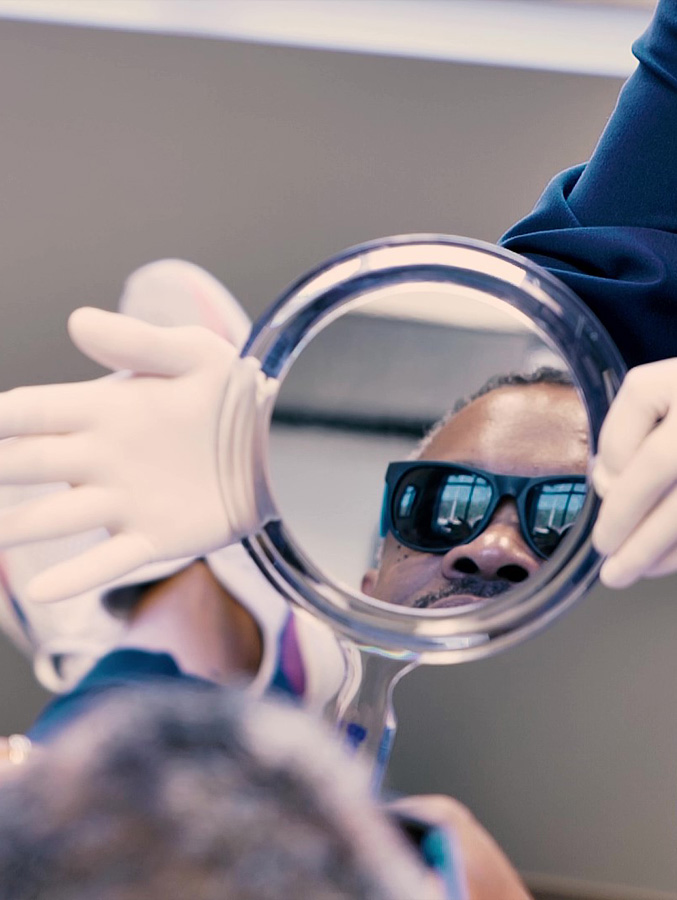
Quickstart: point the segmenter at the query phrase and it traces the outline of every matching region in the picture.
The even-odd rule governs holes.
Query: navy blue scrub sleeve
[[[541,265],[568,285],[602,321],[619,348],[629,367],[677,355],[677,0],[660,0],[650,27],[632,46],[639,65],[619,94],[618,103],[589,162],[563,172],[551,181],[533,211],[509,230],[499,243]]]

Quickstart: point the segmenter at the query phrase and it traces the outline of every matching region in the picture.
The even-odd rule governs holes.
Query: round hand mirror
[[[599,322],[567,288],[531,262],[490,245],[464,239],[425,235],[389,238],[349,249],[297,281],[256,325],[247,349],[279,388],[263,436],[262,458],[269,466],[261,485],[269,523],[247,544],[263,571],[291,600],[332,626],[345,646],[351,674],[333,712],[353,741],[384,762],[394,727],[389,699],[395,679],[414,664],[460,662],[497,652],[542,629],[586,592],[601,563],[589,541],[598,503],[585,478],[602,422],[625,371],[621,358]]]

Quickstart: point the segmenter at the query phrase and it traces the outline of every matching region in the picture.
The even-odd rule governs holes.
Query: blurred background
[[[530,209],[552,175],[588,157],[634,64],[629,47],[651,18],[652,0],[588,3],[581,0],[237,0],[0,0],[0,84],[3,118],[0,134],[2,325],[0,332],[0,387],[85,378],[100,373],[70,346],[65,327],[68,312],[84,303],[114,309],[127,273],[149,260],[176,255],[200,264],[224,281],[256,318],[294,278],[346,246],[388,234],[435,231],[492,241]],[[677,679],[677,580],[667,578],[618,593],[599,588],[544,636],[495,659],[456,667],[418,670],[396,689],[400,726],[391,773],[394,790],[448,792],[465,801],[506,850],[541,897],[652,900],[677,898],[677,717],[674,710]],[[33,682],[30,667],[7,642],[0,654],[0,735],[25,729],[47,697]],[[287,452],[297,460],[304,441],[291,441]]]

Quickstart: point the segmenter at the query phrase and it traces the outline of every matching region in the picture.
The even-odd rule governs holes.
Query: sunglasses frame
[[[530,491],[544,484],[570,483],[587,484],[586,476],[578,474],[566,474],[535,477],[499,474],[466,464],[440,461],[414,460],[390,463],[387,469],[381,519],[381,538],[389,532],[404,546],[419,552],[441,555],[455,547],[470,543],[478,537],[488,526],[500,502],[506,497],[511,497],[515,502],[517,508],[521,534],[529,548],[541,559],[550,559],[536,545],[528,530],[527,500]],[[393,509],[399,485],[407,473],[423,469],[451,470],[484,478],[492,489],[492,496],[482,520],[465,540],[451,542],[445,547],[434,549],[405,539],[395,524]]]

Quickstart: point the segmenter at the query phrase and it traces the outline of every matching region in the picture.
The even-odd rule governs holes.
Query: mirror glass
[[[524,313],[471,286],[413,281],[375,289],[359,297],[306,342],[284,378],[273,412],[270,437],[270,476],[273,495],[291,536],[317,567],[333,581],[389,604],[420,610],[443,609],[450,615],[478,606],[522,585],[558,557],[585,501],[590,438],[587,414],[568,366]]]

